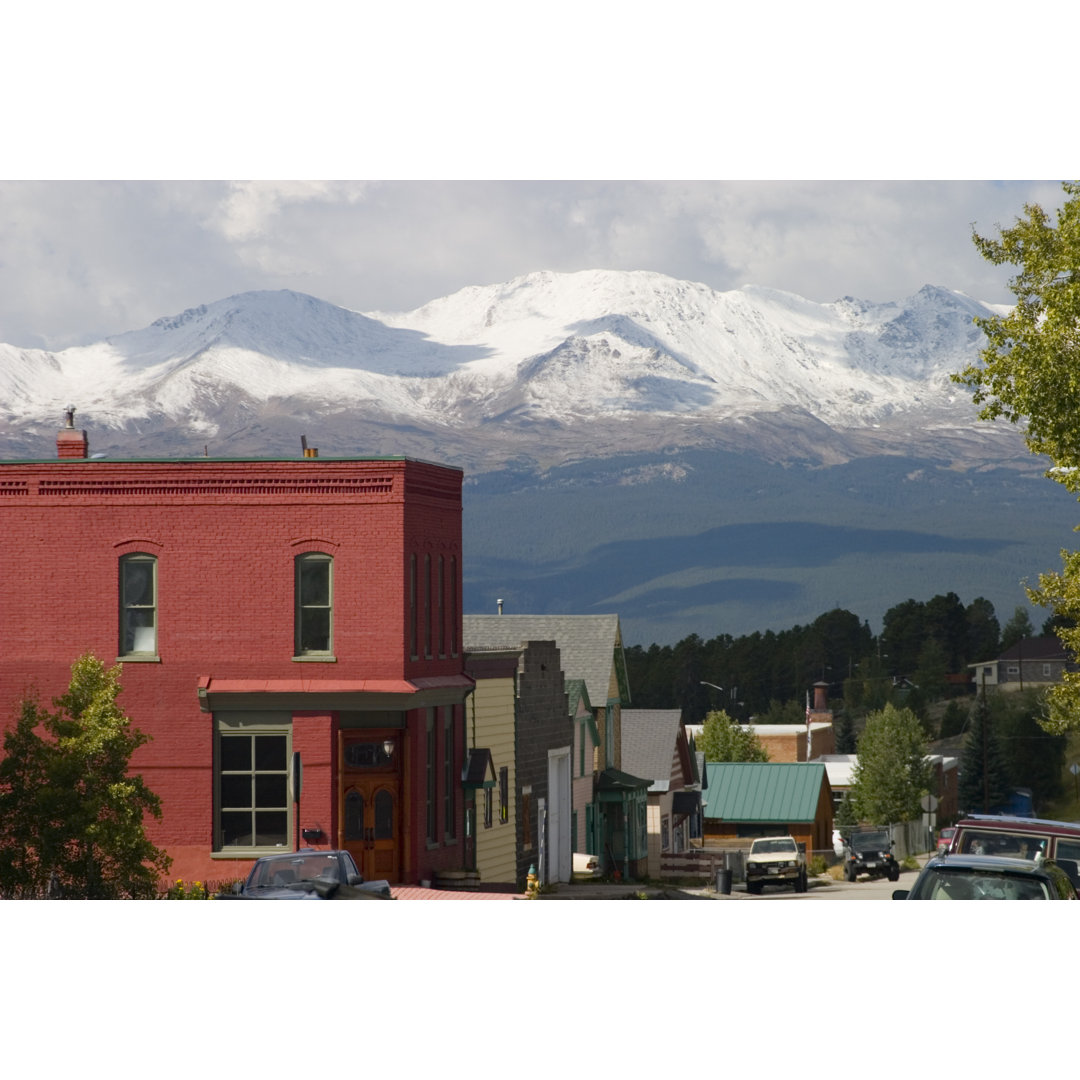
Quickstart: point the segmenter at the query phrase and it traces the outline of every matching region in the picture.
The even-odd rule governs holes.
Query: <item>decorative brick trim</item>
[[[130,538],[115,542],[113,546],[121,555],[139,551],[152,551],[156,553],[164,551],[164,543],[146,538]]]
[[[284,479],[280,478],[187,478],[173,482],[143,479],[77,480],[39,480],[38,495],[45,496],[112,497],[119,496],[224,496],[229,497],[278,495],[305,496],[392,494],[393,477],[377,477]]]
[[[296,554],[301,554],[309,552],[319,552],[332,555],[341,546],[340,542],[316,537],[308,537],[289,541],[291,547],[296,549]]]

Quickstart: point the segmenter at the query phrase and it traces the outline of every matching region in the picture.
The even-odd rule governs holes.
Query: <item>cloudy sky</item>
[[[1057,167],[1023,94],[991,82],[970,93],[984,51],[1005,41],[994,19],[981,22],[914,0],[903,25],[867,23],[864,4],[778,4],[759,17],[719,5],[675,4],[663,19],[635,18],[626,5],[551,3],[543,20],[523,22],[500,5],[479,2],[378,12],[328,3],[310,10],[341,19],[256,19],[252,13],[294,11],[279,4],[211,6],[192,0],[181,17],[157,27],[107,14],[144,9],[117,3],[71,14],[57,36],[44,15],[20,15],[22,39],[48,45],[49,65],[25,49],[0,68],[0,91],[22,103],[8,118],[6,169],[0,164],[0,343],[55,348],[102,338],[245,290],[290,288],[360,311],[409,309],[469,285],[497,283],[534,270],[647,269],[729,290],[753,282],[827,301],[847,294],[871,300],[900,299],[929,282],[995,302],[1007,301],[1008,271],[982,262],[970,234],[1013,222],[1027,200],[1056,206],[1061,193]],[[1054,97],[1057,75],[1045,64],[1044,97]],[[1017,115],[1025,118],[1025,138],[1011,136]]]

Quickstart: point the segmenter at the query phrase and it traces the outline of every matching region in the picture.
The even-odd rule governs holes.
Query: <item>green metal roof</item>
[[[737,822],[809,822],[815,819],[822,785],[826,777],[824,763],[725,763],[707,762],[706,766],[707,782],[703,812],[705,818]]]

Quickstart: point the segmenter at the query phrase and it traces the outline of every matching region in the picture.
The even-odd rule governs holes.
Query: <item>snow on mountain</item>
[[[525,419],[562,424],[643,416],[719,420],[794,409],[841,430],[860,428],[906,411],[934,412],[961,426],[974,420],[971,404],[947,379],[976,355],[983,336],[971,319],[997,310],[955,292],[928,285],[907,300],[876,305],[848,297],[826,305],[758,285],[727,292],[653,273],[593,270],[574,273],[536,272],[499,285],[469,287],[410,312],[361,314],[291,291],[246,293],[192,309],[96,344],[52,353],[0,345],[0,417],[7,425],[55,420],[70,402],[97,425],[120,427],[153,418],[211,435],[261,411],[351,412],[390,423],[460,429]]]

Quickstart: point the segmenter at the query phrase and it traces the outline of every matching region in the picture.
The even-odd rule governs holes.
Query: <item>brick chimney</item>
[[[75,430],[74,425],[75,406],[71,405],[66,409],[66,426],[57,433],[57,457],[63,459],[86,459],[88,455],[88,438],[85,430]]]
[[[828,683],[824,681],[819,681],[814,684],[814,699],[813,712],[824,711],[828,710],[827,697]]]

